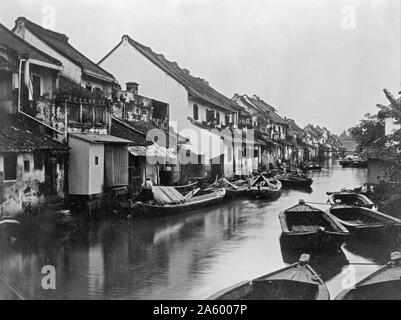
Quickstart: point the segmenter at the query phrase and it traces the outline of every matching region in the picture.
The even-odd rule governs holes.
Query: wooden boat
[[[309,170],[320,170],[322,169],[321,165],[313,162],[309,162],[304,166],[304,170],[308,171]]]
[[[197,209],[216,204],[220,203],[223,199],[226,193],[225,189],[219,189],[211,192],[200,195],[184,197],[184,200],[178,203],[167,203],[163,205],[158,204],[154,203],[149,203],[137,202],[131,206],[131,213],[128,217],[134,217],[139,215],[148,216],[152,216],[180,214],[192,210]]]
[[[219,180],[219,181],[226,190],[226,198],[233,198],[246,196],[249,188],[249,181],[245,180],[239,180],[231,182],[224,178],[220,179]]]
[[[350,288],[342,291],[335,297],[335,300],[401,300],[401,252],[393,252],[391,255],[391,260],[385,265],[378,270],[363,279]]]
[[[251,185],[247,191],[248,195],[252,198],[263,199],[274,199],[279,196],[281,191],[282,185],[279,181],[273,178],[268,178],[261,174],[255,178],[251,184]]]
[[[326,286],[322,280],[312,268],[308,264],[310,256],[307,254],[302,254],[298,262],[287,267],[255,279],[251,281],[244,281],[235,285],[220,291],[206,299],[208,300],[330,300],[329,292]]]
[[[326,192],[329,197],[328,202],[332,205],[340,204],[353,205],[361,207],[364,207],[372,209],[375,205],[374,204],[369,198],[364,195],[358,193],[345,190],[343,190],[339,192]]]
[[[312,178],[308,177],[299,170],[295,171],[293,171],[288,173],[276,175],[276,179],[277,179],[281,182],[283,186],[288,187],[295,187],[302,188],[309,187],[311,186],[313,182]]]
[[[401,220],[372,209],[350,205],[345,205],[337,204],[328,209],[328,212],[337,218],[338,221],[352,233],[359,233],[372,231],[383,235],[386,234],[391,235],[393,230],[397,234],[401,225]]]
[[[316,251],[338,250],[344,242],[349,236],[348,230],[343,226],[331,215],[321,210],[305,204],[304,200],[300,200],[298,204],[280,213],[279,218],[282,230],[281,241],[289,247],[296,249],[301,248]]]

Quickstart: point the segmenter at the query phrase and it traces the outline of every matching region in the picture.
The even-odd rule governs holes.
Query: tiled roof
[[[287,119],[287,120],[289,124],[293,129],[294,130],[298,132],[298,134],[302,134],[303,133],[303,129],[297,125],[295,121],[292,119]]]
[[[146,140],[146,136],[144,134],[137,131],[132,128],[131,126],[113,118],[112,121],[111,130],[111,134],[114,136],[118,137],[132,141],[129,145],[144,146],[151,144],[151,142],[147,142]]]
[[[68,43],[68,38],[66,35],[49,30],[42,27],[23,17],[19,17],[16,21],[16,27],[18,23],[24,23],[25,27],[32,33],[37,37],[44,42],[53,49],[73,62],[83,68],[84,74],[86,70],[106,78],[109,81],[113,81],[115,80],[114,76],[100,67]]]
[[[139,132],[141,132],[145,137],[149,130],[156,129],[160,129],[159,127],[156,126],[153,122],[149,121],[137,121],[139,120],[131,121],[125,120],[125,122],[129,124],[132,127]],[[178,144],[183,144],[187,142],[187,140],[183,137],[179,135],[177,138],[177,133],[170,126],[170,129],[168,130],[161,129],[162,130],[165,132],[167,138],[173,141],[177,141]]]
[[[242,109],[233,101],[214,89],[203,79],[192,76],[187,69],[180,68],[176,62],[172,62],[168,60],[161,54],[155,53],[152,49],[137,42],[125,34],[122,39],[126,38],[130,44],[148,59],[157,66],[185,87],[188,92],[195,97],[228,111],[238,111]],[[99,63],[104,59],[103,58]]]
[[[288,125],[288,122],[279,115],[276,113],[276,109],[268,104],[264,101],[258,97],[255,96],[253,97],[246,96],[246,99],[258,108],[269,115],[267,116],[270,117],[273,122],[277,124]]]
[[[0,117],[0,152],[32,152],[36,150],[50,149],[67,151],[69,147],[65,144],[57,141],[38,132],[37,128],[34,128],[27,123],[23,122],[21,119],[14,115],[6,115],[2,114]]]
[[[28,43],[9,30],[3,25],[0,22],[0,44],[12,50],[19,56],[26,56],[30,58],[38,60],[42,62],[58,65],[61,65],[61,62],[38,49]]]

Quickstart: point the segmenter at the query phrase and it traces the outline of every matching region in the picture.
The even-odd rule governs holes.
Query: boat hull
[[[244,281],[222,290],[207,298],[207,300],[330,300],[329,292],[326,286],[320,278],[309,265],[303,265],[299,262],[251,281]]]
[[[314,232],[316,233],[300,234],[290,234],[282,233],[280,240],[281,244],[288,249],[299,250],[305,250],[313,252],[324,252],[329,251],[334,252],[339,250],[344,242],[349,238],[348,234],[325,232]]]
[[[309,178],[309,179],[296,180],[290,179],[281,178],[277,178],[282,184],[285,188],[286,187],[307,188],[311,186],[313,182],[313,180]]]
[[[267,189],[262,188],[258,189],[259,188],[250,188],[250,189],[246,191],[250,198],[255,199],[263,199],[270,200],[278,198],[280,196],[281,192],[280,190],[273,190],[266,188]]]
[[[139,216],[163,216],[180,214],[209,206],[218,204],[222,201],[226,193],[224,189],[224,192],[220,192],[213,197],[201,199],[200,200],[190,199],[194,201],[189,201],[185,203],[173,205],[167,205],[161,206],[150,204],[140,202],[133,205],[131,212],[130,217]]]
[[[336,205],[328,209],[328,213],[335,217],[353,236],[364,237],[370,237],[375,236],[392,238],[400,234],[401,220],[371,209],[367,208],[348,205]]]

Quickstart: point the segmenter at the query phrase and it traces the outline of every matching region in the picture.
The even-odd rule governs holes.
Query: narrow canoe
[[[168,204],[161,206],[154,204],[149,204],[141,202],[134,203],[131,209],[131,213],[128,217],[142,216],[150,216],[169,215],[180,214],[188,211],[193,210],[220,203],[223,199],[226,193],[226,189],[219,189],[207,194],[202,195],[193,197],[188,199],[183,203],[175,204]]]
[[[358,193],[347,191],[339,191],[341,192],[327,193],[329,196],[328,200],[331,205],[342,204],[349,205],[353,205],[361,207],[364,207],[372,209],[374,207],[374,203],[367,197],[364,195]]]
[[[368,276],[357,283],[352,287],[344,290],[335,297],[335,300],[401,300],[401,252],[394,252],[390,255],[392,260],[378,270]]]
[[[351,233],[374,232],[383,235],[392,235],[392,231],[398,234],[401,224],[401,220],[393,217],[372,209],[350,205],[342,205],[338,204],[331,207],[328,211],[331,215],[335,216],[340,223],[348,229]]]
[[[319,251],[338,250],[344,242],[350,235],[347,229],[343,226],[331,215],[321,210],[308,205],[301,199],[298,204],[280,213],[279,218],[282,230],[281,241],[293,249],[307,249],[311,251]]]
[[[299,262],[293,264],[287,267],[255,279],[251,281],[244,281],[235,285],[220,291],[206,299],[208,300],[330,300],[329,292],[326,286],[322,280],[312,268],[308,265],[309,259],[309,254],[302,254]]]

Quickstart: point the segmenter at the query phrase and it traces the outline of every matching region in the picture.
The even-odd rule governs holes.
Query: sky
[[[204,78],[217,90],[230,98],[236,93],[251,95],[255,94],[277,108],[280,114],[294,119],[301,127],[309,123],[326,127],[333,132],[338,134],[359,122],[367,112],[376,113],[376,104],[388,104],[382,90],[387,87],[396,95],[401,89],[401,0],[173,0],[8,0],[0,0],[0,22],[11,29],[17,16],[22,16],[67,35],[72,45],[97,63],[121,40],[122,35],[129,34],[132,38],[162,54],[171,61],[176,61],[181,67],[189,69],[192,75]]]

